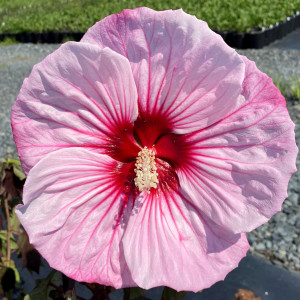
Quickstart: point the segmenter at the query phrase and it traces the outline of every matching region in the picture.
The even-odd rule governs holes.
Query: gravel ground
[[[297,167],[298,171],[292,177],[289,183],[288,192],[288,197],[284,202],[282,206],[282,211],[273,216],[270,221],[248,234],[248,239],[251,246],[250,252],[268,258],[273,264],[284,267],[289,270],[295,270],[300,272],[300,200],[299,196],[300,184],[300,157],[298,154],[297,161]],[[295,127],[296,141],[299,148],[300,146],[300,100],[288,102],[288,108],[291,116],[296,125]]]
[[[50,45],[20,44],[8,46],[0,46],[0,101],[2,109],[0,111],[0,158],[5,157],[6,153],[10,156],[16,156],[16,150],[12,136],[10,122],[10,113],[11,107],[15,101],[23,81],[30,73],[33,65],[42,60],[45,56],[49,54],[60,46],[54,44]]]
[[[288,197],[283,204],[282,211],[273,216],[269,222],[261,226],[252,232],[247,234],[249,242],[251,246],[250,253],[265,257],[271,261],[275,265],[281,266],[289,270],[295,270],[300,272],[300,200],[299,196],[300,188],[300,156],[297,157],[297,167],[299,171],[293,175],[289,183],[288,192]],[[300,50],[286,50],[265,48],[258,50],[251,49],[247,50],[237,50],[240,54],[245,55],[250,59],[256,62],[257,66],[271,77],[278,76],[284,81],[290,81],[291,78],[300,78]],[[288,99],[287,104],[291,117],[295,124],[296,143],[300,148],[300,100]]]
[[[266,224],[258,228],[254,231],[248,234],[249,241],[251,245],[250,252],[265,257],[275,264],[290,270],[300,271],[300,207],[299,188],[300,175],[298,171],[292,178],[289,185],[287,200],[284,202],[282,211],[278,213]],[[12,137],[10,125],[10,109],[15,100],[24,78],[29,75],[33,65],[41,60],[48,54],[55,50],[60,45],[48,45],[18,44],[9,46],[0,46],[0,99],[2,107],[0,114],[0,157],[4,157],[7,154],[11,156],[16,156],[16,151]],[[287,81],[291,78],[300,78],[300,51],[295,50],[265,49],[258,50],[238,50],[239,53],[245,55],[250,59],[255,61],[260,69],[271,76],[278,75],[283,81]],[[288,107],[291,114],[292,118],[296,124],[296,137],[298,145],[300,145],[300,104],[296,101],[288,101]],[[299,170],[300,159],[298,157],[297,164]]]

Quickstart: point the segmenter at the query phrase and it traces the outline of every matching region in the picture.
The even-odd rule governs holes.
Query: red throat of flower
[[[139,116],[134,125],[130,124],[119,126],[114,135],[106,146],[107,154],[113,158],[123,163],[130,164],[130,168],[126,168],[129,172],[126,181],[130,178],[130,185],[136,186],[136,191],[154,194],[164,191],[165,192],[171,189],[176,191],[178,188],[178,179],[176,173],[176,169],[183,166],[186,162],[188,157],[188,144],[185,140],[185,136],[172,133],[172,131],[165,118],[155,115],[144,117]]]

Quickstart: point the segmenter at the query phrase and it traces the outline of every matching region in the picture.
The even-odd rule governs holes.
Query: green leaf
[[[2,166],[5,168],[13,168],[14,175],[19,178],[20,181],[24,180],[26,177],[22,170],[21,164],[19,159],[15,159],[10,158],[6,159],[2,159]]]
[[[7,238],[7,230],[0,230],[0,239],[2,240],[6,240]]]
[[[8,164],[13,165],[21,165],[20,160],[18,159],[9,158],[7,160],[3,160]]]
[[[10,167],[6,167],[0,172],[2,172],[0,181],[1,195],[3,195],[9,202],[9,207],[12,209],[13,206],[20,203],[21,191],[23,187],[25,180],[21,181],[14,173],[13,168],[11,165]]]
[[[19,231],[20,227],[20,222],[16,214],[15,213],[15,207],[12,212],[12,215],[10,217],[10,224],[11,230],[18,231]]]
[[[55,289],[51,286],[48,286],[50,282],[56,286],[60,286],[62,282],[61,277],[61,273],[57,271],[53,270],[46,278],[39,280],[36,281],[36,286],[33,291],[25,296],[24,300],[35,300],[48,299],[48,294]]]
[[[21,165],[18,165],[14,164],[13,167],[13,171],[16,177],[17,176],[21,181],[25,179],[26,177],[22,170]]]
[[[130,295],[129,299],[132,300],[143,297],[146,295],[147,290],[137,287],[128,288],[130,289]]]
[[[4,255],[3,250],[6,254],[7,242],[7,230],[0,230],[1,249],[1,250]],[[18,249],[18,246],[15,238],[11,232],[10,239],[10,248],[13,250]]]
[[[187,292],[185,291],[178,292],[173,289],[169,288],[170,287],[165,287],[162,295],[161,300],[181,300],[186,296]]]
[[[19,272],[16,267],[15,264],[16,263],[12,260],[7,261],[6,257],[1,257],[1,260],[4,267],[12,269],[14,271],[15,279],[16,284],[19,285],[21,281]]]

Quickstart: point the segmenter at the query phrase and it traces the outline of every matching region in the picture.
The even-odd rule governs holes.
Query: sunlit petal
[[[68,147],[84,147],[96,151],[100,151],[99,146],[103,145],[111,135],[116,135],[120,127],[127,125],[132,127],[131,123],[137,118],[137,94],[130,67],[127,59],[108,48],[101,50],[97,47],[90,44],[70,42],[62,45],[60,48],[34,67],[29,77],[24,82],[12,111],[12,125],[14,136],[25,173],[46,154],[58,149]]]
[[[241,258],[245,256],[249,246],[245,234],[232,234],[205,217],[200,210],[194,206],[188,196],[181,192],[167,193],[161,192],[160,198],[145,194],[138,198],[138,213],[131,215],[122,240],[126,261],[131,271],[133,280],[142,288],[147,289],[156,286],[168,286],[177,290],[191,290],[195,292],[208,287],[219,280],[223,280],[229,271],[237,266]]]
[[[139,106],[140,114],[145,116],[162,115],[168,121],[168,125],[175,133],[186,133],[206,127],[218,121],[225,115],[232,111],[245,100],[239,96],[244,76],[245,69],[243,61],[234,49],[227,46],[221,37],[208,28],[207,24],[190,15],[186,14],[182,10],[157,12],[147,8],[140,8],[133,10],[124,10],[120,15],[112,15],[97,23],[87,31],[82,41],[97,44],[100,48],[108,47],[125,56],[130,61],[139,96]]]
[[[123,256],[123,251],[120,247],[120,241],[123,234],[125,220],[127,212],[127,205],[130,193],[126,193],[125,182],[129,174],[128,168],[121,165],[106,155],[99,154],[80,148],[73,148],[69,149],[62,149],[49,154],[30,170],[24,189],[23,205],[18,206],[16,212],[25,229],[29,235],[30,241],[48,262],[50,266],[79,281],[94,282],[113,286],[117,288],[135,284],[132,280]]]
[[[186,141],[190,148],[187,153],[186,165],[178,171],[181,186],[192,198],[194,204],[216,222],[226,228],[237,232],[250,231],[265,222],[273,215],[281,209],[282,203],[287,196],[287,185],[292,174],[296,171],[295,164],[298,149],[295,143],[294,125],[289,116],[284,98],[273,84],[271,79],[257,69],[254,63],[244,58],[247,68],[246,76],[243,86],[243,92],[246,102],[242,107],[219,122],[210,127],[186,137]]]

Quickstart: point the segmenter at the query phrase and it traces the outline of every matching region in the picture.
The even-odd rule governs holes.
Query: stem
[[[6,197],[4,201],[5,207],[6,216],[7,222],[7,254],[6,259],[7,257],[7,261],[9,264],[11,257],[11,251],[10,242],[11,234],[10,219],[8,203],[8,198]]]

